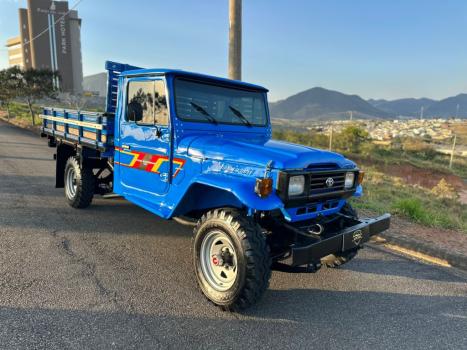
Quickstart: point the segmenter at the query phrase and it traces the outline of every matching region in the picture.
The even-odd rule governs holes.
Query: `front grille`
[[[320,172],[311,174],[310,183],[310,195],[312,195],[330,192],[340,191],[344,190],[345,172]]]

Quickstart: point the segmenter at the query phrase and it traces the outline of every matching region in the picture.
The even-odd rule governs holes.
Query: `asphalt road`
[[[416,349],[467,349],[467,274],[461,271],[423,264],[394,254],[377,247],[368,247],[354,260],[343,268],[334,270],[324,268],[314,274],[299,274],[273,273],[270,289],[258,305],[240,315],[222,312],[206,301],[197,288],[191,264],[190,243],[191,229],[170,221],[165,221],[123,200],[95,200],[88,210],[74,210],[66,204],[62,189],[54,189],[54,150],[47,147],[45,140],[30,133],[0,122],[0,348],[95,349],[118,348],[215,348]]]

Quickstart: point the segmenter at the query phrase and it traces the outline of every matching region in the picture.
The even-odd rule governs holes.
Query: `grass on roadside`
[[[400,178],[388,176],[375,170],[374,168],[367,169],[366,178],[363,184],[364,188],[364,196],[352,200],[356,208],[363,209],[369,209],[380,214],[388,212],[406,217],[411,220],[426,226],[456,230],[467,233],[467,205],[460,204],[457,200],[440,198],[433,194],[430,190],[415,186],[405,184]]]
[[[32,125],[32,120],[28,106],[26,103],[16,102],[11,102],[10,105],[10,111],[11,117],[22,123],[20,124],[27,124]],[[33,105],[33,110],[35,114],[35,120],[37,125],[41,123],[39,116],[44,110],[38,105]],[[52,102],[46,105],[50,107],[73,109],[69,106],[64,103],[56,102]],[[96,108],[90,107],[85,109],[86,111],[95,112],[104,112],[103,108]],[[0,110],[6,112],[6,108],[1,106]]]
[[[421,155],[414,152],[404,152],[395,150],[381,149],[376,149],[364,157],[364,160],[361,154],[348,154],[347,156],[351,159],[356,159],[371,162],[378,162],[383,164],[398,165],[409,164],[422,169],[426,169],[438,171],[444,173],[451,173],[463,178],[467,178],[467,157],[455,157],[453,162],[452,169],[448,168],[450,156],[443,154],[437,152],[429,157],[422,157]]]
[[[25,103],[13,102],[11,103],[10,104],[10,111],[11,117],[23,123],[28,123],[32,126],[32,120],[28,106]],[[42,113],[42,109],[39,106],[33,105],[33,109],[36,116],[36,124],[40,123],[40,118],[37,116]],[[2,111],[6,112],[6,108],[2,107]]]

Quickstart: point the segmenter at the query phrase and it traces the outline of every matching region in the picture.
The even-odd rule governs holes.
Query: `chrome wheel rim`
[[[225,291],[232,287],[236,280],[237,276],[237,256],[231,239],[227,234],[219,230],[215,230],[208,233],[203,240],[200,251],[200,258],[201,268],[204,276],[211,287],[218,291]]]
[[[69,168],[68,168],[66,173],[65,175],[65,179],[66,187],[65,185],[66,193],[66,194],[69,199],[73,199],[75,197],[77,189],[77,180],[75,168],[71,167]]]

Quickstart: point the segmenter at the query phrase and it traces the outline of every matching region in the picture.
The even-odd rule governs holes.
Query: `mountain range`
[[[351,110],[353,117],[360,119],[385,118],[392,118],[392,113],[377,108],[360,97],[356,95],[349,95],[319,87],[316,87],[296,94],[285,99],[274,103],[270,103],[270,113],[273,118],[279,118],[300,120],[311,119],[348,119]]]
[[[441,100],[435,100],[427,98],[408,98],[392,100],[376,99],[365,100],[357,95],[351,95],[319,87],[315,87],[290,96],[286,99],[269,103],[271,116],[275,118],[298,120],[330,120],[349,119],[350,115],[356,119],[391,119],[403,117],[413,118],[420,117],[423,107],[423,117],[429,118],[438,117],[448,118],[458,116],[462,118],[467,118],[467,94],[461,94]],[[97,92],[101,96],[105,97],[107,78],[106,73],[99,73],[91,76],[84,77],[83,86],[84,90]]]
[[[467,118],[467,94],[461,94],[441,100],[436,100],[425,98],[408,98],[392,100],[376,99],[365,100],[357,95],[350,95],[319,87],[314,87],[277,102],[270,103],[270,113],[273,118],[300,120],[328,120],[349,119],[351,111],[353,117],[357,119],[372,119],[376,118],[387,119],[406,117],[411,118],[420,117],[422,112],[424,118],[433,118],[437,117],[446,118],[452,117]]]
[[[413,98],[403,98],[405,99],[400,99],[388,101],[383,99],[377,100],[370,99],[367,102],[379,109],[387,112],[393,115],[412,116],[420,116],[421,110],[425,111],[432,105],[437,102],[435,100],[424,98],[417,99]]]

